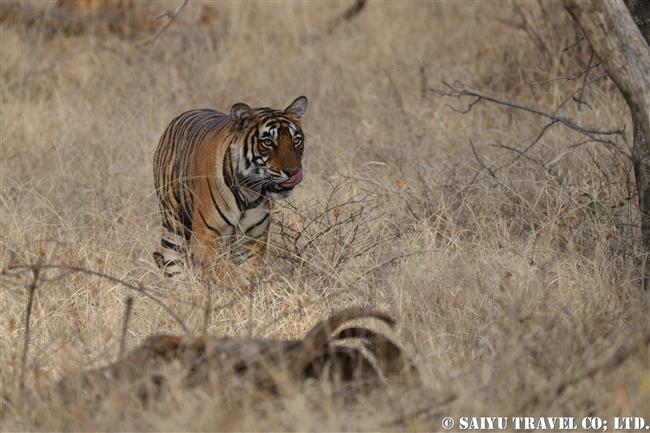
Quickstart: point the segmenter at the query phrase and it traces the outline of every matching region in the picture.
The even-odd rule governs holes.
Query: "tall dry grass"
[[[351,400],[328,384],[312,383],[273,398],[247,388],[183,389],[179,379],[170,380],[170,391],[154,402],[142,402],[122,389],[100,404],[82,393],[69,402],[52,385],[62,377],[114,361],[118,355],[126,298],[135,296],[125,342],[129,349],[154,332],[182,333],[180,325],[157,304],[114,281],[92,275],[51,270],[41,274],[34,297],[24,390],[19,387],[30,274],[0,276],[2,430],[438,430],[444,416],[601,416],[642,416],[650,423],[649,347],[636,344],[649,327],[649,294],[639,290],[639,230],[631,164],[620,137],[617,150],[593,143],[568,149],[583,138],[555,124],[527,154],[558,174],[532,162],[496,145],[524,148],[546,125],[539,117],[481,102],[463,115],[445,105],[466,109],[471,100],[449,100],[429,90],[457,81],[490,94],[551,111],[580,86],[581,80],[529,83],[578,74],[589,65],[590,51],[585,41],[564,51],[581,36],[559,4],[520,2],[369,3],[356,19],[327,31],[348,4],[293,2],[190,3],[176,23],[150,48],[134,49],[150,32],[125,38],[94,22],[83,33],[70,35],[47,26],[0,23],[1,119],[0,260],[4,266],[37,263],[42,244],[45,263],[96,271],[148,289],[173,310],[193,333],[290,339],[301,337],[315,322],[349,305],[363,304],[387,311],[399,320],[394,336],[411,355],[421,372],[421,384],[407,389],[394,385]],[[165,126],[176,115],[190,108],[211,107],[226,111],[236,102],[283,108],[301,94],[311,101],[304,123],[309,146],[304,180],[290,200],[279,204],[258,292],[209,291],[200,281],[172,282],[164,278],[151,259],[160,235],[151,168],[154,149]],[[569,100],[558,113],[589,127],[631,130],[629,112],[614,85],[595,68],[583,96],[586,106]],[[491,177],[477,160],[496,171]],[[161,10],[175,4],[155,4]]]

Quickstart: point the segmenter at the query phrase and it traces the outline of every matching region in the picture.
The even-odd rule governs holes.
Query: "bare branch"
[[[33,279],[29,289],[29,296],[26,310],[25,327],[25,338],[21,364],[22,364],[20,376],[20,389],[24,390],[24,381],[26,369],[26,363],[30,334],[31,311],[32,313],[34,295],[36,290],[39,277],[40,267],[38,264],[30,267],[33,275]],[[38,260],[40,265],[42,257],[41,255]]]
[[[575,42],[566,47],[561,51],[564,52],[565,52],[569,50],[575,46],[579,45],[582,41],[586,39],[587,38],[583,35]]]
[[[504,145],[497,141],[498,145],[490,145],[494,147],[498,147],[513,151],[517,153],[521,156],[537,164],[546,170],[551,174],[561,183],[563,182],[562,178],[553,170],[551,169],[545,164],[527,155],[522,151],[518,149],[508,146]]]
[[[443,84],[449,88],[447,92],[435,89],[430,89],[435,93],[443,96],[459,98],[463,96],[469,96],[479,98],[470,104],[467,111],[474,105],[483,99],[497,104],[536,114],[562,124],[588,137],[593,140],[608,144],[617,149],[619,149],[614,142],[600,138],[597,136],[608,135],[618,135],[622,137],[627,146],[631,151],[631,145],[624,130],[619,129],[613,130],[601,130],[583,127],[575,123],[568,118],[549,113],[538,109],[514,102],[506,101],[476,91],[464,89],[460,90],[443,81]],[[629,158],[630,154],[624,154]],[[458,110],[455,111],[463,112]]]
[[[526,156],[525,154],[535,145],[539,142],[548,129],[552,126],[558,122],[552,121],[542,128],[542,129],[526,148],[520,152],[516,152],[517,154],[512,161],[501,166],[497,168],[497,171],[501,170],[501,169],[509,167],[516,163],[522,156]],[[522,140],[520,144],[530,139],[528,137],[526,140]]]
[[[342,15],[336,18],[332,21],[328,27],[328,33],[332,33],[339,25],[345,21],[350,21],[359,14],[366,4],[366,0],[355,0],[354,5],[350,6]]]
[[[166,11],[153,18],[157,20],[167,16],[167,21],[160,26],[155,33],[151,38],[137,45],[136,44],[136,48],[140,48],[148,45],[152,45],[159,36],[166,28],[170,26],[188,2],[190,0],[182,0],[180,4],[176,8],[174,11]]]
[[[352,19],[361,12],[366,3],[366,0],[356,0],[354,5],[347,9],[342,16],[343,19],[348,21]]]
[[[540,132],[537,136],[531,143],[530,145],[526,147],[523,151],[524,154],[529,150],[538,142],[539,142],[548,129],[557,123],[554,119],[551,122],[544,126]]]
[[[148,298],[161,307],[176,320],[177,323],[182,327],[185,332],[189,334],[190,332],[184,323],[173,310],[166,305],[160,300],[147,291],[146,287],[138,287],[119,279],[102,273],[78,267],[71,267],[59,265],[38,264],[36,265],[16,265],[10,264],[7,270],[31,270],[34,272],[35,269],[41,270],[48,269],[56,269],[61,271],[61,278],[71,273],[81,273],[96,276],[120,284],[129,289],[137,292]],[[2,269],[2,274],[12,276],[6,269]]]
[[[211,283],[208,279],[204,284],[206,296],[206,304],[204,310],[204,314],[202,328],[202,334],[207,336],[208,323],[210,315],[212,311],[212,297]]]
[[[571,100],[575,100],[576,96],[576,94],[580,92],[580,89],[578,89],[565,98],[556,108],[553,112],[554,115],[558,113],[561,108],[569,101]],[[604,73],[586,83],[587,86],[592,84],[608,76],[607,73]],[[626,137],[623,138],[626,139]]]
[[[578,111],[580,110],[582,103],[587,104],[583,100],[584,91],[589,70],[591,69],[591,65],[586,71],[583,80],[582,85],[580,89],[579,96],[573,99],[577,102],[578,102],[578,108],[577,106]],[[593,59],[595,53],[592,49],[590,57],[589,64],[590,66]]]
[[[586,69],[573,76],[569,77],[560,77],[547,80],[540,81],[534,82],[525,82],[526,84],[531,85],[537,85],[557,81],[567,82],[575,79],[581,76],[585,75],[585,77],[590,70],[600,66],[600,61],[592,66],[590,60],[590,66]],[[592,54],[593,57],[593,51]]]
[[[488,171],[490,175],[494,178],[496,178],[495,173],[487,166],[481,161],[477,153],[474,145],[471,139],[469,140],[474,155],[479,163],[484,169]]]
[[[132,309],[133,297],[127,297],[126,303],[125,314],[123,324],[122,335],[120,345],[119,358],[121,359],[124,353],[125,346],[126,340],[126,336],[128,329],[128,324]]]
[[[253,326],[253,297],[256,287],[253,283],[253,288],[252,286],[249,290],[248,296],[249,295],[248,315],[247,338],[252,338]]]

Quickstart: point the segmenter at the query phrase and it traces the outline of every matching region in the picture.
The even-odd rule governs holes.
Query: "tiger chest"
[[[271,214],[270,206],[261,206],[256,208],[245,210],[241,215],[236,232],[237,235],[256,239],[265,234],[269,227]]]
[[[255,254],[264,254],[266,247],[266,240],[271,220],[271,207],[267,205],[249,209],[242,212],[235,227],[234,232],[228,239],[224,239],[227,245],[224,245],[229,252],[230,259],[235,263],[239,265],[248,260]]]

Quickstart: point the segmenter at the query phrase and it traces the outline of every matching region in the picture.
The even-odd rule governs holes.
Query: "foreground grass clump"
[[[369,4],[352,20],[333,25],[346,5],[321,3],[230,3],[189,5],[153,46],[135,50],[134,44],[151,36],[152,27],[119,32],[100,23],[72,33],[43,22],[1,22],[0,260],[7,272],[0,277],[2,430],[438,430],[443,417],[480,416],[597,416],[612,423],[614,417],[637,416],[650,421],[649,294],[639,290],[640,239],[632,169],[622,138],[614,136],[614,146],[588,142],[556,124],[535,141],[546,124],[535,116],[481,102],[464,115],[448,108],[466,109],[472,100],[450,100],[431,91],[457,81],[486,93],[567,116],[586,126],[631,130],[629,112],[616,89],[599,68],[591,69],[579,104],[570,98],[583,82],[548,79],[574,76],[595,62],[579,31],[559,5],[541,2]],[[305,179],[291,199],[278,205],[260,285],[249,293],[207,287],[190,275],[183,283],[166,280],[152,261],[160,228],[151,170],[154,148],[167,123],[183,110],[205,107],[227,110],[238,101],[254,106],[283,106],[304,93],[311,103],[303,124],[308,144]],[[244,383],[220,382],[208,390],[184,387],[184,369],[172,363],[165,372],[167,392],[147,401],[121,389],[101,402],[80,390],[70,405],[55,385],[64,377],[109,365],[153,334],[162,333],[195,335],[296,339],[329,315],[354,305],[368,306],[394,317],[397,324],[390,334],[414,362],[420,374],[416,384],[388,383],[372,392],[356,394],[331,382],[311,380],[273,395]],[[28,346],[24,354],[27,303],[34,286]],[[43,263],[36,282],[27,265]],[[534,142],[525,159],[507,147],[522,150]],[[124,322],[127,299],[133,298],[127,327]]]

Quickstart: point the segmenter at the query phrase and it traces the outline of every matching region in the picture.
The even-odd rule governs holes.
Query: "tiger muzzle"
[[[303,173],[302,168],[299,168],[292,174],[290,178],[285,181],[278,184],[280,187],[285,188],[292,188],[301,182],[303,178]]]

